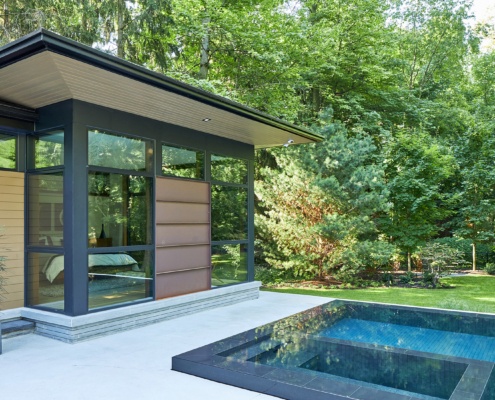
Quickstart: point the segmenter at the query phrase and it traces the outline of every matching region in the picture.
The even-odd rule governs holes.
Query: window
[[[29,252],[27,261],[28,267],[28,282],[27,305],[32,306],[42,306],[57,310],[64,310],[64,255],[53,253]]]
[[[163,144],[162,147],[162,174],[186,178],[197,179],[204,179],[204,152],[180,147]]]
[[[88,186],[89,190],[88,201],[88,230],[90,247],[101,247],[145,245],[152,243],[152,218],[150,205],[152,179],[148,177],[123,174],[90,171],[88,177]]]
[[[229,240],[240,240],[247,239],[248,221],[248,215],[247,204],[248,206],[247,188],[241,187],[234,187],[219,185],[212,185],[212,203],[211,207],[212,219],[212,241]]]
[[[89,309],[94,309],[111,306],[123,303],[127,303],[153,297],[153,273],[152,251],[128,251],[99,254],[88,254],[89,277],[88,290]]]
[[[89,162],[88,181],[88,308],[94,309],[153,298],[154,257],[153,238],[153,180],[152,176],[153,150],[153,143],[147,140],[93,130],[88,130],[88,158]]]
[[[64,132],[59,130],[46,133],[38,134],[34,137],[34,166],[36,169],[49,167],[62,166],[64,163]]]
[[[28,179],[28,239],[29,245],[35,246],[60,247],[63,245],[63,172],[57,172],[55,173],[29,174]]]
[[[64,132],[60,130],[54,130],[49,132],[39,133],[29,137],[28,148],[28,163],[31,170],[27,175],[27,225],[28,229],[27,242],[28,246],[27,267],[27,304],[31,306],[41,306],[59,311],[64,311],[64,295],[65,291],[64,280],[64,256],[63,252],[64,232],[64,216],[63,212],[64,204]]]
[[[212,245],[212,285],[216,286],[220,286],[244,282],[248,280],[247,273],[248,268],[247,257],[248,244],[226,244],[222,245]]]
[[[149,171],[151,168],[151,161],[153,154],[153,149],[150,141],[94,130],[90,130],[88,134],[88,159],[89,165],[119,169],[134,171]]]
[[[243,282],[248,279],[248,191],[248,161],[214,154],[211,157],[211,207],[212,263],[212,286],[219,286]]]
[[[243,184],[247,184],[248,176],[248,164],[246,160],[239,159],[212,154],[211,159],[211,177],[212,181],[219,181],[231,183]]]
[[[16,155],[17,139],[16,137],[0,133],[0,168],[7,169],[16,169]]]

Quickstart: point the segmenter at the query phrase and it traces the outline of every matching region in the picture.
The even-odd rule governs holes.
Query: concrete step
[[[34,332],[35,328],[35,322],[19,319],[15,320],[5,321],[1,323],[1,330],[2,338],[6,338],[20,335],[27,334]]]

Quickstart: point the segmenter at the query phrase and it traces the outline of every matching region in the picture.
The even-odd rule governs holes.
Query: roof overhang
[[[5,46],[0,49],[0,100],[33,110],[68,99],[75,99],[188,128],[210,134],[250,144],[257,148],[280,146],[292,139],[297,144],[321,141],[322,137],[310,131],[230,100],[173,79],[45,30],[41,29]]]

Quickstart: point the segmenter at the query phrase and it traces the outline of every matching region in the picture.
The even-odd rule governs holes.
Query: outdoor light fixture
[[[294,140],[292,139],[288,139],[288,141],[282,146],[286,147],[290,147],[288,146],[294,143]]]
[[[203,122],[207,122],[211,121],[211,118],[203,118],[202,120]]]

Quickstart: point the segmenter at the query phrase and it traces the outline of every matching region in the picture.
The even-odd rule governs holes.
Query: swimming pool
[[[332,302],[173,357],[172,369],[216,381],[291,400],[348,399],[370,400],[407,399],[495,400],[495,315],[345,301]]]

